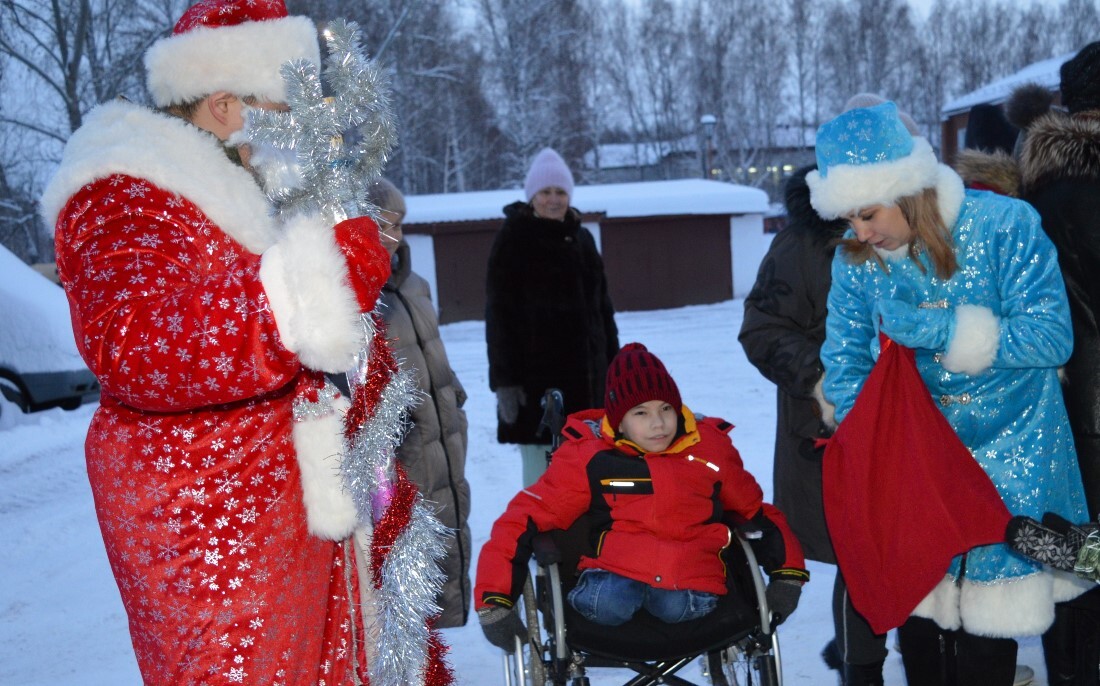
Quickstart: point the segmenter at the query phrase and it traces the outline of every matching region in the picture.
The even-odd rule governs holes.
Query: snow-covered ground
[[[0,529],[3,533],[0,600],[0,683],[9,686],[53,685],[132,686],[141,683],[130,645],[124,613],[103,549],[85,473],[82,441],[95,406],[86,406],[72,412],[53,410],[26,416],[0,398]],[[617,314],[622,342],[641,341],[662,358],[679,385],[686,403],[698,412],[726,417],[737,426],[732,435],[749,468],[769,493],[775,416],[774,389],[747,361],[736,339],[742,316],[741,300],[713,305]],[[468,472],[473,494],[472,527],[475,551],[485,542],[492,522],[521,483],[518,451],[495,442],[495,403],[488,386],[483,323],[463,322],[443,327],[443,337],[451,361],[470,396],[466,407],[470,422]],[[834,568],[810,562],[812,581],[806,586],[799,609],[780,629],[784,672],[787,685],[819,686],[835,683],[818,656],[833,630],[829,614]],[[474,617],[466,627],[443,631],[459,685],[482,686],[501,683],[501,654],[484,640]],[[1035,668],[1037,686],[1046,685],[1039,640],[1029,639],[1021,643],[1020,661]],[[887,663],[886,684],[904,684],[899,655],[892,651]],[[595,685],[624,682],[626,674],[594,670],[590,675]],[[694,665],[683,673],[689,677],[699,674]]]

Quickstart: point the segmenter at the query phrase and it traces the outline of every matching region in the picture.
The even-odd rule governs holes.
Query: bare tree
[[[143,100],[141,57],[148,46],[171,26],[170,19],[182,11],[183,0],[164,0],[160,3],[135,0],[0,0],[0,60],[4,65],[2,82],[5,92],[19,92],[21,96],[0,98],[0,133],[15,154],[0,161],[0,201],[6,209],[31,207],[70,134],[81,125],[85,113],[97,104],[118,95]],[[13,215],[0,215],[0,233],[27,235],[27,212],[20,210]],[[49,241],[39,237],[26,241],[26,252],[20,256],[33,260],[49,259]]]

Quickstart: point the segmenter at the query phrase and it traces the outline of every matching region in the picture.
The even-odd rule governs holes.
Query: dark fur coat
[[[1028,131],[1021,159],[1022,197],[1038,209],[1045,230],[1056,246],[1069,297],[1074,329],[1074,349],[1066,368],[1065,397],[1084,481],[1090,516],[1094,520],[1100,510],[1100,110],[1070,116],[1059,112],[1052,112],[1036,120]]]
[[[563,394],[566,414],[603,406],[605,378],[608,364],[619,348],[613,307],[609,296],[603,263],[591,233],[581,225],[578,211],[571,208],[563,222],[536,217],[529,203],[517,202],[504,208],[506,219],[493,244],[488,263],[486,321],[490,388],[495,391],[505,386],[522,386],[527,397],[515,424],[498,423],[498,440],[503,443],[550,444],[551,436],[537,433],[542,411],[539,401],[547,388],[559,388]]]

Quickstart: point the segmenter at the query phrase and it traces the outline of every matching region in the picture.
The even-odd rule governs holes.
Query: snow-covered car
[[[4,247],[0,245],[0,394],[27,412],[56,407],[75,409],[84,402],[99,399],[99,383],[79,355],[74,338],[66,296],[61,288],[24,263]]]

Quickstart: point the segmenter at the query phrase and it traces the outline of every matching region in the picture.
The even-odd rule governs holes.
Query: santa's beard
[[[304,182],[296,151],[291,148],[280,148],[264,142],[252,140],[249,134],[248,119],[246,112],[245,127],[231,135],[226,142],[226,146],[236,146],[247,145],[250,153],[247,167],[270,198],[283,197],[302,187]]]

